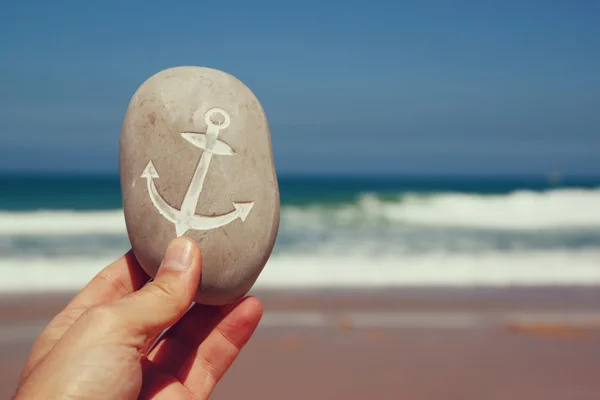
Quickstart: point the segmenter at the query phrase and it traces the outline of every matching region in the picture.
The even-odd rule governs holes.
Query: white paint
[[[188,227],[186,229],[203,230],[210,230],[227,224],[239,218],[244,222],[254,204],[253,202],[243,203],[234,202],[233,205],[236,210],[220,215],[211,217],[194,215],[190,216],[186,223]]]
[[[228,144],[220,140],[217,140],[212,148],[208,148],[208,137],[206,134],[202,133],[185,132],[181,134],[187,141],[191,143],[195,146],[199,148],[217,155],[235,155],[236,153]]]
[[[179,210],[176,209],[168,204],[160,195],[154,183],[153,179],[158,179],[159,176],[152,161],[149,161],[141,177],[146,178],[149,195],[152,202],[155,207],[159,212],[162,215],[170,222],[176,224],[178,223]]]
[[[163,217],[175,225],[177,237],[184,235],[189,229],[198,230],[210,230],[226,225],[238,218],[245,221],[255,202],[234,202],[233,205],[235,209],[225,214],[214,216],[195,215],[195,211],[213,155],[236,155],[235,151],[226,143],[217,139],[221,129],[227,128],[231,122],[229,114],[223,108],[213,108],[206,111],[204,119],[207,125],[207,133],[182,132],[182,137],[189,142],[203,151],[193,177],[186,193],[180,209],[178,210],[166,202],[160,195],[154,183],[154,178],[158,180],[159,176],[151,159],[140,177],[147,179],[148,192],[153,205]],[[214,119],[221,116],[223,121],[219,122]]]

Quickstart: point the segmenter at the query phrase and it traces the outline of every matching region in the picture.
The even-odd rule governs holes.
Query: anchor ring
[[[218,107],[215,107],[208,110],[205,114],[205,121],[208,126],[211,126],[219,129],[223,129],[227,128],[230,124],[230,117],[228,113],[223,109]],[[220,114],[223,118],[223,122],[219,124],[215,122],[210,118],[215,114]]]

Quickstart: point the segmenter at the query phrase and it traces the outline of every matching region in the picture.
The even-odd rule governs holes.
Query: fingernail
[[[173,241],[172,241],[166,251],[162,267],[165,268],[180,270],[186,269],[190,267],[193,259],[193,245],[188,239],[179,238]]]

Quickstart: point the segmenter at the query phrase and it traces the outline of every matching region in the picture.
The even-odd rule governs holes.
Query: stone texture
[[[272,151],[270,132],[264,111],[256,97],[242,82],[230,75],[214,69],[199,67],[176,67],[159,72],[143,83],[132,98],[126,113],[121,134],[119,162],[125,219],[130,242],[140,264],[150,276],[154,277],[169,242],[179,235],[192,238],[199,244],[203,254],[203,274],[196,301],[205,304],[224,304],[233,302],[245,295],[255,282],[271,254],[279,226],[279,192]]]

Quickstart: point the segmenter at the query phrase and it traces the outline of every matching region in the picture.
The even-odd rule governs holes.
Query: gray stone
[[[150,276],[154,277],[169,242],[177,236],[193,238],[200,246],[203,256],[203,274],[196,298],[199,303],[216,305],[234,302],[245,295],[254,284],[271,254],[279,226],[279,192],[272,151],[271,137],[265,114],[257,98],[242,82],[230,75],[214,69],[199,67],[176,67],[159,72],[143,83],[132,98],[126,113],[120,139],[119,163],[125,220],[130,242],[140,264]]]

